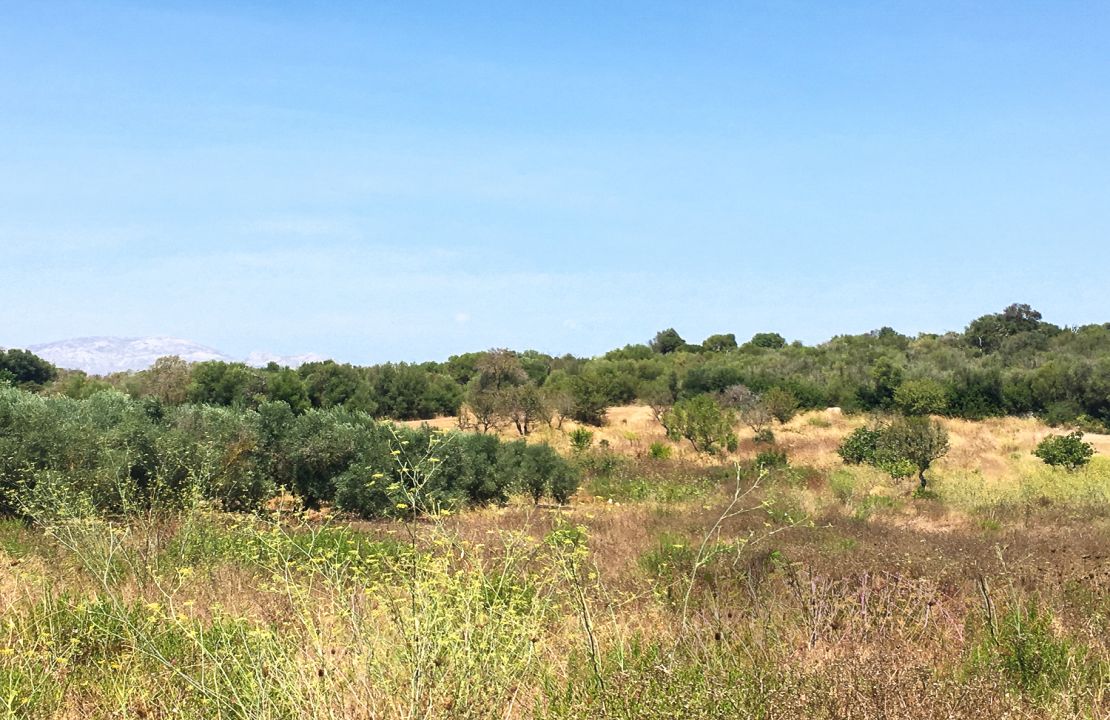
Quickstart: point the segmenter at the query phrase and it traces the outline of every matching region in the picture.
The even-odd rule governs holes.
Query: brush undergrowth
[[[874,517],[949,502],[955,481],[939,480],[936,501],[874,493],[873,478],[844,471],[827,478],[805,468],[705,470],[649,459],[642,465],[594,469],[590,486],[619,498],[666,503],[669,511],[626,522],[623,507],[599,517],[565,509],[512,508],[457,517],[422,504],[421,485],[434,480],[435,463],[419,459],[401,469],[407,479],[393,499],[403,518],[359,527],[293,515],[236,515],[219,512],[198,501],[172,513],[138,512],[119,520],[72,508],[43,514],[36,529],[11,520],[0,527],[0,718],[154,717],[270,719],[301,718],[760,718],[1103,717],[1110,707],[1105,570],[1092,557],[1056,585],[1027,569],[996,563],[984,571],[1008,579],[1001,596],[945,559],[970,550],[934,550],[927,535],[891,535]],[[982,549],[994,544],[977,525],[972,536]]]

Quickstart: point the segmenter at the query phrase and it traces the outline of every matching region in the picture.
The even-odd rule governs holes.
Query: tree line
[[[788,341],[776,332],[761,332],[741,344],[732,333],[714,334],[699,343],[688,343],[675,329],[664,329],[647,343],[629,345],[592,359],[499,349],[456,355],[443,362],[392,363],[363,367],[329,361],[305,364],[296,370],[275,365],[257,369],[239,363],[205,362],[190,365],[176,358],[163,358],[148,370],[99,378],[36,364],[34,356],[16,349],[0,355],[0,382],[81,399],[109,387],[135,398],[155,398],[168,407],[194,403],[254,410],[268,402],[285,402],[295,414],[342,407],[375,417],[406,420],[458,415],[462,427],[482,431],[510,427],[525,436],[540,424],[558,424],[568,417],[586,424],[602,424],[607,407],[639,401],[653,407],[660,419],[678,403],[704,394],[750,406],[749,394],[774,407],[815,408],[838,406],[847,411],[897,411],[911,415],[943,415],[973,419],[1003,415],[1038,415],[1053,425],[1070,424],[1092,432],[1110,430],[1110,324],[1063,328],[1048,322],[1029,305],[1017,304],[973,320],[962,332],[908,336],[887,328],[856,335],[841,335],[814,346]]]

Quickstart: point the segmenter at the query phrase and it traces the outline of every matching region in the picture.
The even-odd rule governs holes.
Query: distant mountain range
[[[161,357],[175,355],[188,362],[199,362],[213,360],[233,362],[237,359],[213,348],[183,339],[168,337],[119,338],[115,337],[88,337],[71,339],[31,346],[26,349],[62,368],[84,371],[89,374],[104,375],[116,372],[144,370]],[[325,360],[320,356],[312,353],[292,356],[284,356],[263,352],[253,352],[241,361],[260,368],[271,362],[290,367],[297,367],[304,363]]]

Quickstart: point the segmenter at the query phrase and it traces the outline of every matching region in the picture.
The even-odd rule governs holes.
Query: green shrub
[[[174,409],[168,418],[166,431],[160,434],[156,443],[158,451],[158,474],[162,485],[180,497],[192,491],[217,502],[226,510],[255,510],[276,491],[273,479],[264,473],[260,464],[260,444],[257,413],[241,411],[221,407],[185,405]]]
[[[945,386],[930,378],[905,380],[894,392],[894,406],[907,415],[933,415],[942,414],[946,411],[948,406],[947,391]]]
[[[732,428],[735,422],[735,417],[732,411],[721,407],[713,397],[705,394],[679,401],[663,415],[663,424],[672,440],[688,439],[696,451],[714,455],[722,450],[734,451],[738,443]]]
[[[860,427],[855,430],[844,439],[838,448],[838,453],[847,464],[862,464],[872,462],[875,457],[881,436],[881,430],[873,427]]]
[[[941,499],[938,493],[927,487],[919,487],[914,490],[912,497],[916,499],[933,501]]]
[[[522,440],[504,444],[498,461],[500,472],[511,478],[516,486],[531,497],[537,505],[548,494],[561,504],[566,504],[576,491],[580,482],[578,471],[552,448],[545,443],[529,445]]]
[[[663,533],[659,537],[655,546],[639,557],[639,565],[652,577],[663,582],[672,582],[679,579],[688,578],[694,566],[696,559],[696,546],[692,548],[688,539],[672,533]]]
[[[1103,434],[1110,432],[1110,424],[1102,421],[1087,414],[1081,414],[1075,418],[1072,425],[1077,429],[1085,433]]]
[[[773,432],[770,428],[761,428],[755,432],[753,440],[757,444],[765,444],[769,445],[775,443],[775,436]]]
[[[567,505],[580,486],[580,476],[572,467],[564,462],[551,476],[549,481],[551,496],[560,505]]]
[[[1073,471],[1089,463],[1094,453],[1093,445],[1084,441],[1082,432],[1076,431],[1065,435],[1051,435],[1043,439],[1032,453],[1049,465],[1055,467],[1062,467]]]
[[[1045,408],[1042,417],[1048,425],[1055,427],[1072,423],[1082,414],[1083,410],[1079,403],[1069,400],[1065,400],[1048,403]]]
[[[781,423],[788,422],[796,413],[800,404],[798,398],[791,390],[779,387],[773,387],[763,394],[761,400],[763,405],[772,416]]]
[[[859,503],[855,510],[854,517],[859,520],[866,520],[877,512],[882,511],[889,510],[899,507],[899,503],[893,498],[883,495],[868,495]]]
[[[407,516],[413,512],[451,510],[467,505],[479,505],[506,501],[509,489],[519,480],[524,444],[522,440],[502,445],[495,436],[452,433],[444,435],[425,427],[416,430],[380,424],[377,431],[367,431],[355,459],[347,469],[335,478],[335,504],[340,509],[366,517]]]
[[[673,454],[673,450],[671,446],[662,442],[653,442],[649,448],[649,456],[658,460],[665,460],[670,458]]]
[[[829,486],[834,496],[839,501],[844,504],[851,503],[856,491],[856,477],[849,471],[841,469],[833,472],[829,478]]]
[[[569,437],[573,450],[577,453],[582,453],[589,449],[593,442],[594,434],[593,432],[583,427],[579,427],[570,432]]]
[[[1067,639],[1057,637],[1052,628],[1052,617],[1050,613],[1040,610],[1035,602],[1029,601],[1023,606],[1018,606],[1003,614],[998,620],[996,629],[987,628],[988,634],[972,652],[972,667],[979,670],[994,670],[1006,677],[1022,692],[1038,700],[1046,700],[1052,693],[1065,687],[1071,677],[1071,665],[1083,666],[1082,655]]]
[[[754,462],[757,467],[766,469],[785,468],[788,464],[788,459],[785,451],[774,449],[767,449],[757,454]]]
[[[463,465],[461,472],[460,484],[470,503],[477,505],[506,502],[510,489],[510,478],[498,472],[497,461],[501,443],[496,436],[484,434],[458,435]]]

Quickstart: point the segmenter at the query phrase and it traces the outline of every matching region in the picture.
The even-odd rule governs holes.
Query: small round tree
[[[901,459],[913,464],[917,470],[921,489],[927,486],[925,473],[934,461],[947,454],[949,447],[948,433],[938,421],[924,416],[912,417],[898,417],[883,430],[879,446],[879,455],[889,462]]]
[[[696,451],[714,455],[722,449],[733,451],[737,445],[737,439],[732,430],[736,418],[731,410],[723,408],[709,395],[701,395],[677,402],[673,408],[664,414],[663,423],[670,438],[676,440],[684,438],[690,441]]]
[[[791,390],[775,386],[762,395],[762,402],[771,416],[781,423],[786,423],[795,415],[800,404],[799,400]]]
[[[1054,467],[1064,467],[1071,472],[1089,463],[1094,453],[1093,445],[1084,441],[1082,432],[1076,431],[1065,435],[1050,435],[1041,441],[1033,453],[1047,464]]]
[[[934,461],[947,453],[949,448],[948,435],[943,426],[937,421],[925,416],[899,417],[884,425],[858,428],[846,437],[837,450],[846,463],[853,464],[866,463],[886,472],[894,479],[900,479],[917,471],[921,488],[925,488],[927,484],[925,473]]]

